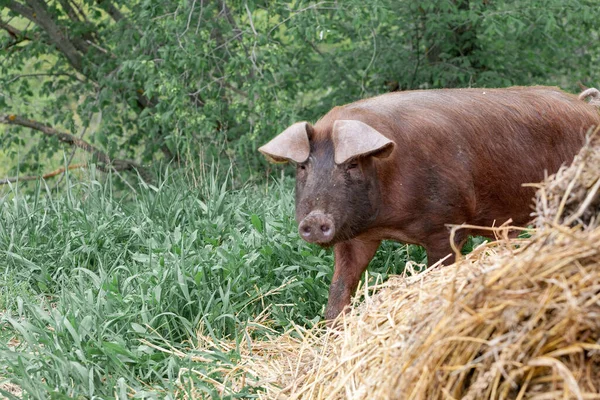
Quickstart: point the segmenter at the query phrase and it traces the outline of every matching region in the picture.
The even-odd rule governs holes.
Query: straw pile
[[[600,143],[600,133],[590,139],[571,167],[565,168],[545,182],[537,197],[537,223],[540,228],[530,239],[503,240],[482,246],[453,266],[433,268],[414,276],[397,277],[378,287],[375,294],[362,289],[364,301],[350,313],[339,320],[334,329],[317,328],[307,331],[299,328],[282,335],[273,334],[270,341],[251,340],[251,331],[239,346],[244,352],[241,362],[229,370],[228,380],[234,381],[233,390],[247,384],[259,386],[261,397],[275,399],[545,399],[600,399],[600,239],[598,190],[600,171]],[[219,343],[218,346],[234,348],[234,344]],[[204,340],[199,347],[216,345]]]
[[[599,225],[598,217],[600,213],[600,130],[596,129],[587,139],[587,143],[576,157],[570,166],[564,166],[554,175],[541,184],[536,194],[536,227],[541,228],[558,224],[573,226],[580,225],[585,229],[593,229]]]

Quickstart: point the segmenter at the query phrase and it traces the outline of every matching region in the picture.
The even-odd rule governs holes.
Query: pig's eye
[[[349,170],[354,169],[358,167],[358,163],[356,162],[352,162],[354,163],[350,163],[347,168]]]
[[[300,164],[299,166],[298,164],[298,169],[300,170],[304,170],[306,169],[306,165]]]

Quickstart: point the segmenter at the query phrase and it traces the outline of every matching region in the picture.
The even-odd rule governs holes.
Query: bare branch
[[[86,40],[86,43],[92,46],[103,53],[114,59],[116,56],[104,48],[102,47],[90,40]]]
[[[249,20],[250,25],[253,32],[255,36],[258,36],[258,34],[254,26],[254,25],[251,12],[248,6],[247,2],[244,3],[245,7]]]
[[[189,12],[186,26],[185,30],[180,34],[179,33],[179,37],[181,37],[185,35],[185,34],[189,29],[191,18],[195,8],[196,0],[193,0],[193,3],[192,3],[190,12]]]
[[[63,173],[69,170],[85,168],[88,166],[82,163],[78,164],[69,165],[67,168],[63,167],[57,169],[41,176],[34,175],[28,176],[22,176],[12,177],[4,179],[0,179],[0,185],[3,185],[20,181],[31,181],[41,179],[39,178],[46,179],[51,178]]]
[[[9,115],[0,115],[0,123],[10,125],[17,125],[33,129],[43,133],[48,136],[57,138],[60,141],[84,150],[92,154],[94,159],[99,162],[98,168],[105,172],[112,170],[120,171],[127,170],[136,170],[145,181],[152,181],[146,169],[134,161],[125,159],[111,159],[107,154],[85,141],[71,134],[59,131],[54,128],[36,121],[28,119],[12,114]]]

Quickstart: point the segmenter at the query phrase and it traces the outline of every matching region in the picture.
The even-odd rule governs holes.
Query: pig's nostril
[[[333,239],[335,235],[335,226],[331,217],[320,212],[312,212],[300,222],[298,227],[298,231],[303,240],[313,243],[319,243],[323,244],[330,243]]]

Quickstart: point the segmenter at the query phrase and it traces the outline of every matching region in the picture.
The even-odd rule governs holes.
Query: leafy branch
[[[23,32],[8,23],[4,22],[0,17],[0,28],[6,31],[13,40],[12,42],[5,46],[4,50],[6,50],[21,43],[25,41],[30,41],[33,39],[27,35]]]
[[[52,44],[64,54],[70,64],[79,72],[83,72],[83,58],[79,51],[87,52],[89,46],[82,40],[71,40],[54,20],[50,14],[45,3],[35,0],[27,0],[28,6],[24,5],[16,1],[8,1],[7,6],[10,10],[29,20],[42,28],[47,34]]]
[[[39,122],[12,114],[0,115],[0,123],[8,125],[16,125],[32,129],[40,132],[50,137],[53,137],[62,142],[81,149],[91,154],[94,161],[98,162],[98,168],[105,173],[111,170],[118,171],[137,171],[145,181],[150,182],[151,178],[149,172],[146,168],[134,161],[126,159],[111,159],[107,154],[86,141],[66,132],[62,132],[52,127]]]
[[[83,82],[75,76],[80,74],[97,87],[103,79],[101,74],[97,74],[98,69],[96,64],[100,65],[107,56],[111,59],[116,61],[117,57],[107,50],[108,46],[103,46],[96,34],[76,34],[59,23],[59,16],[54,15],[43,0],[26,0],[25,4],[14,0],[6,2],[6,7],[14,13],[30,21],[42,29],[47,34],[45,43],[57,49],[67,60],[70,65],[77,73],[71,75],[74,79]],[[76,23],[89,23],[83,9],[74,2],[66,0],[60,0],[59,3],[70,20]],[[132,26],[129,22],[112,2],[108,0],[97,0],[96,4],[116,22],[123,21],[128,27]],[[145,109],[157,106],[157,99],[146,96],[141,89],[136,89],[135,94],[138,107],[134,112],[139,113]],[[13,27],[3,23],[0,27],[8,31],[12,35],[23,37],[22,33]],[[172,160],[176,158],[166,145],[162,145],[161,149],[167,159]]]

